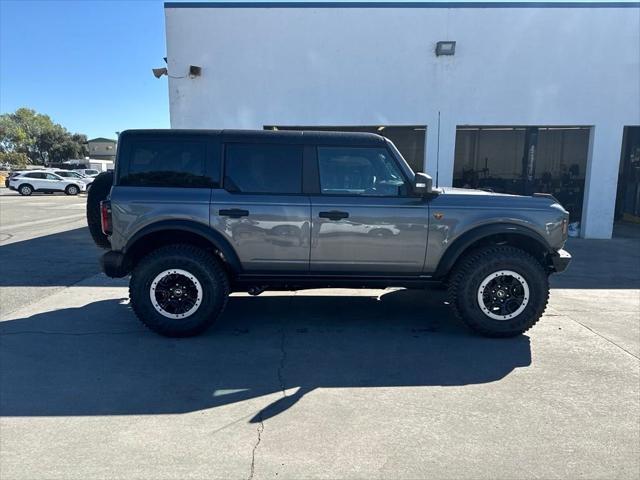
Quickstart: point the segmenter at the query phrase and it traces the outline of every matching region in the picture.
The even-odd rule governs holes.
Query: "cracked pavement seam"
[[[286,385],[283,374],[287,355],[285,347],[286,334],[284,326],[281,330],[280,347],[280,359],[277,372],[278,380],[283,397],[287,397],[286,392]],[[252,450],[252,455],[250,467],[250,473],[246,480],[253,480],[255,473],[255,468],[256,452],[258,447],[261,442],[264,425],[263,415],[264,409],[261,409],[258,414],[259,421],[257,429],[257,439]]]
[[[279,382],[283,397],[287,397],[286,390],[286,385],[283,374],[284,369],[287,356],[285,345],[285,330],[284,327],[281,331],[281,335],[280,350],[281,354],[280,361],[277,373]]]
[[[251,480],[254,478],[255,470],[255,463],[256,451],[261,441],[261,436],[264,429],[264,422],[262,416],[262,410],[258,413],[259,419],[259,423],[257,429],[257,440],[253,448],[252,452],[252,456],[250,468],[250,473],[246,480]]]
[[[609,343],[613,345],[627,354],[640,361],[640,358],[632,352],[628,350],[614,341],[605,336],[574,318],[570,315],[566,316],[571,320]]]

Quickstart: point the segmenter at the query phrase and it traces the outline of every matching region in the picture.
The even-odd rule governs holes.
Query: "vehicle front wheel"
[[[24,196],[30,196],[33,192],[33,188],[32,186],[27,184],[22,184],[18,189],[19,193]]]
[[[212,253],[190,245],[171,245],[160,248],[144,257],[134,269],[131,277],[129,290],[132,309],[143,324],[159,334],[170,337],[184,337],[197,335],[209,328],[222,312],[226,304],[229,293],[229,285],[227,276],[219,261]]]
[[[459,261],[452,273],[449,285],[450,302],[456,315],[471,328],[480,334],[491,337],[509,337],[519,335],[533,326],[542,315],[547,305],[549,293],[548,277],[540,262],[523,250],[509,246],[494,246],[475,251]]]
[[[75,185],[70,185],[66,187],[65,192],[68,195],[76,196],[79,192],[79,188]]]

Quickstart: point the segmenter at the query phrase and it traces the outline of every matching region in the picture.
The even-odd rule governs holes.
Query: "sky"
[[[84,133],[90,138],[99,137],[116,138],[116,132],[131,128],[169,128],[168,88],[167,78],[156,79],[152,74],[151,68],[164,66],[165,47],[163,2],[154,0],[130,1],[58,1],[0,0],[0,113],[12,112],[21,107],[28,107],[46,114],[72,132]]]
[[[88,0],[65,1],[53,0],[0,0],[0,113],[12,112],[21,107],[28,107],[46,114],[72,132],[85,133],[89,138],[100,137],[116,138],[116,132],[131,128],[169,128],[169,115],[167,78],[156,79],[151,72],[152,68],[164,66],[165,46],[163,0],[116,0],[110,1]]]

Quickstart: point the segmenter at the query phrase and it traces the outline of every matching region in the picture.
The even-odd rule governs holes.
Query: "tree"
[[[14,168],[24,168],[29,163],[29,159],[26,154],[17,152],[0,152],[0,164],[4,165],[8,165]]]
[[[64,127],[52,121],[50,117],[27,108],[21,108],[12,113],[0,115],[0,153],[20,153],[25,155],[30,163],[38,163],[45,164],[53,162],[59,162],[88,155],[88,150],[86,144],[86,135],[68,132]]]

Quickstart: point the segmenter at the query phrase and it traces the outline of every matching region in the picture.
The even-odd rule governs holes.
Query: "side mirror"
[[[415,174],[413,185],[413,189],[415,194],[420,196],[424,196],[432,193],[432,180],[431,176],[421,172]]]

